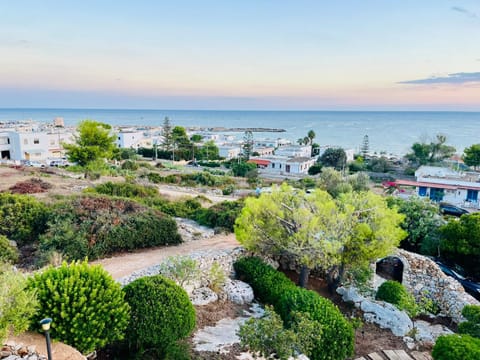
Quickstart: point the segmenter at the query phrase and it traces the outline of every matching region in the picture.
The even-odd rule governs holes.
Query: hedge
[[[452,335],[445,335],[438,338],[433,349],[432,354],[434,360],[476,360],[480,359],[480,340],[467,335],[460,335],[454,334]]]
[[[241,258],[233,264],[238,277],[251,285],[255,294],[262,302],[273,305],[275,310],[282,318],[287,326],[291,325],[292,320],[291,316],[292,312],[308,313],[311,319],[320,322],[322,326],[322,337],[313,350],[308,356],[313,360],[342,360],[353,354],[354,346],[354,334],[352,325],[347,321],[337,307],[329,300],[322,297],[314,292],[298,287],[282,273],[277,271],[257,257]]]

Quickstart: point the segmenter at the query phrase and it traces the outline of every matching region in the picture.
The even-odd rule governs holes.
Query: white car
[[[25,166],[40,168],[44,168],[45,166],[45,164],[41,163],[38,161],[32,161],[28,160],[24,162]]]

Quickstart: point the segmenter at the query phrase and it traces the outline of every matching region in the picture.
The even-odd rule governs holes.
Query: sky
[[[340,0],[336,1],[308,0],[134,0],[57,0],[0,0],[0,107],[96,108],[199,109],[244,110],[431,110],[480,111],[480,0]]]

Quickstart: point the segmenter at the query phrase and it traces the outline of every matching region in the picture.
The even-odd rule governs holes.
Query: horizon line
[[[322,110],[318,109],[314,110],[308,109],[280,109],[224,109],[172,109],[150,108],[122,108],[100,107],[0,107],[0,111],[5,110],[106,110],[129,111],[195,111],[200,112],[204,111],[227,112],[406,112],[422,112],[453,113],[479,113],[480,110],[364,110],[366,109],[358,110],[351,110],[353,109],[345,110]]]

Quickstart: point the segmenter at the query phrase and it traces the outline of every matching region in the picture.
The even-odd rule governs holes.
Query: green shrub
[[[238,259],[234,264],[234,269],[238,278],[250,284],[256,296],[263,302],[274,305],[274,307],[278,307],[278,302],[282,294],[288,290],[296,288],[295,284],[288,279],[284,274],[277,271],[270,266],[264,263],[260,258],[254,257],[246,257]]]
[[[237,216],[238,217],[244,205],[244,200],[238,200],[236,201],[225,201],[214,205],[208,208],[200,208],[193,214],[191,218],[200,224],[212,228],[228,229],[232,233]]]
[[[354,342],[354,335],[352,326],[343,316],[336,306],[329,300],[321,297],[317,293],[298,287],[282,273],[278,272],[258,258],[241,258],[234,263],[234,268],[239,278],[249,283],[252,287],[256,296],[263,302],[273,305],[288,327],[293,326],[295,313],[299,312],[308,315],[311,320],[321,324],[322,336],[311,345],[311,350],[307,355],[313,360],[326,360],[343,359],[353,354]]]
[[[127,329],[127,334],[126,338],[132,351],[147,351],[153,348],[159,351],[159,355],[164,356],[167,349],[179,340],[188,336],[195,327],[195,310],[188,297],[187,293],[172,281],[161,276],[144,277],[136,280],[124,287],[125,298],[132,308],[130,324]]]
[[[101,196],[84,196],[68,199],[55,207],[48,223],[49,228],[46,234],[40,238],[40,249],[41,253],[55,250],[61,252],[68,259],[73,260],[86,258],[95,259],[115,252],[168,244],[176,244],[181,242],[181,238],[177,231],[177,226],[173,219],[159,212],[141,205],[133,201],[120,199],[112,199]]]
[[[409,294],[405,287],[400,283],[392,280],[388,280],[381,285],[377,290],[376,299],[385,301],[392,304],[396,305],[400,310],[405,310],[412,318],[418,314],[418,308],[415,302],[413,295]]]
[[[18,256],[19,256],[17,248],[11,245],[10,242],[6,236],[0,235],[0,262],[11,263],[16,263],[18,260]]]
[[[293,317],[293,321],[290,328],[285,328],[281,317],[274,311],[272,307],[267,305],[265,308],[265,315],[261,318],[250,318],[245,324],[241,326],[238,334],[241,341],[241,345],[251,351],[267,358],[274,354],[276,359],[286,360],[299,352],[305,354],[311,354],[315,347],[315,344],[319,342],[322,336],[322,325],[317,321],[311,320],[310,315],[306,313],[294,313]]]
[[[121,169],[125,170],[129,170],[133,171],[138,170],[139,166],[136,162],[137,161],[131,160],[126,160],[122,163],[121,168]]]
[[[122,339],[129,319],[129,307],[124,299],[124,295],[119,284],[100,266],[91,266],[86,261],[68,264],[64,262],[61,267],[55,268],[51,267],[29,279],[29,288],[36,290],[40,305],[40,309],[33,319],[32,328],[37,330],[39,320],[46,317],[53,318],[51,333],[53,338],[73,346],[83,353],[88,353],[114,341]]]
[[[108,182],[101,184],[97,185],[93,190],[98,193],[113,196],[132,198],[146,198],[159,196],[156,187],[138,185],[129,183],[119,183]]]
[[[476,338],[480,338],[480,306],[476,305],[466,305],[462,310],[462,314],[467,320],[467,321],[460,323],[458,327],[458,332],[462,334],[466,334]]]
[[[166,259],[166,261],[162,262],[159,267],[159,273],[165,277],[170,279],[183,288],[186,285],[193,283],[200,278],[200,270],[197,261],[187,256],[173,256]]]
[[[227,275],[226,275],[224,270],[223,269],[217,262],[214,262],[210,268],[207,275],[210,289],[214,291],[215,293],[219,293],[221,289],[225,284],[227,279]]]
[[[0,193],[0,235],[5,235],[8,239],[16,241],[21,246],[32,243],[37,240],[39,235],[45,231],[48,214],[48,209],[45,205],[29,195],[25,195],[5,193]]]
[[[2,345],[10,330],[17,334],[26,330],[29,325],[29,321],[36,312],[38,303],[36,296],[35,291],[27,288],[27,278],[19,272],[15,271],[8,265],[0,263],[0,342]]]
[[[307,313],[311,319],[321,324],[322,335],[308,355],[311,360],[344,359],[353,354],[354,348],[354,344],[353,339],[354,335],[352,326],[344,317],[337,307],[329,300],[320,296],[315,292],[300,288],[291,288],[282,294],[277,307],[277,311],[284,320],[287,326],[291,326],[294,320],[293,316],[294,312]]]
[[[480,340],[467,335],[455,335],[445,335],[438,338],[433,349],[432,354],[434,360],[478,360],[480,357]]]

